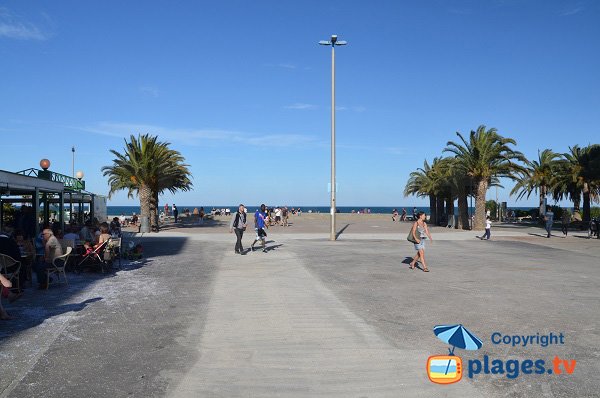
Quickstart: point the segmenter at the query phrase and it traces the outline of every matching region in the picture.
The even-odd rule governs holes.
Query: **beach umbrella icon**
[[[452,345],[452,349],[448,348],[450,355],[454,355],[454,350],[456,347],[468,350],[477,350],[482,347],[482,341],[463,326],[461,324],[457,325],[438,325],[433,328],[434,334],[441,340],[448,344]]]

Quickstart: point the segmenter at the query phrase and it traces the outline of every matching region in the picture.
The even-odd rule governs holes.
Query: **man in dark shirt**
[[[0,254],[4,254],[12,257],[15,261],[20,261],[21,254],[19,247],[14,239],[10,238],[8,234],[4,233],[0,233]]]

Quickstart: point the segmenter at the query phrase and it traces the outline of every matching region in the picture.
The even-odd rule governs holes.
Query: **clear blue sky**
[[[441,153],[446,142],[483,124],[517,140],[517,149],[532,159],[545,147],[564,153],[570,146],[600,142],[600,1],[482,0],[462,1],[226,1],[0,1],[0,169],[15,171],[37,166],[40,158],[50,158],[53,171],[72,174],[71,145],[76,147],[75,169],[85,171],[88,190],[105,195],[109,188],[99,169],[113,161],[108,149],[121,149],[128,134],[153,133],[184,154],[193,174],[194,190],[161,199],[183,205],[259,203],[298,205],[328,205],[330,125],[330,49],[316,44],[336,33],[350,45],[336,49],[337,81],[338,206],[424,205],[426,201],[401,194],[410,172]],[[109,205],[138,204],[117,193]],[[500,199],[516,204],[502,189]],[[534,198],[515,205],[536,204]]]

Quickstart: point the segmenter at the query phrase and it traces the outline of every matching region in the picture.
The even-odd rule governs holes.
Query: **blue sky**
[[[330,159],[330,49],[316,44],[334,33],[350,45],[336,49],[338,206],[425,205],[426,201],[401,194],[410,172],[440,154],[446,142],[483,124],[517,140],[517,148],[531,159],[544,147],[565,153],[570,145],[598,143],[600,119],[600,1],[475,0],[471,1],[226,1],[11,1],[0,1],[0,169],[15,171],[37,166],[40,158],[50,158],[54,171],[70,175],[72,168],[71,146],[76,148],[75,169],[84,171],[88,190],[105,195],[109,188],[99,169],[113,161],[109,149],[120,150],[129,134],[154,133],[184,155],[193,174],[194,191],[163,196],[163,202],[185,205],[235,204],[239,202],[299,205],[327,205]],[[501,189],[498,197],[514,205],[535,204],[535,199],[517,202]],[[119,205],[138,204],[117,193],[108,204]]]

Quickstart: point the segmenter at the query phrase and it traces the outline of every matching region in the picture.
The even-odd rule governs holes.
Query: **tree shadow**
[[[229,225],[227,220],[216,219],[212,219],[204,220],[201,222],[197,219],[190,220],[184,219],[176,223],[172,222],[164,223],[160,225],[160,231],[167,230],[187,229],[196,228],[223,228]]]
[[[79,303],[64,304],[56,305],[57,300],[63,301],[65,297],[59,296],[57,297],[46,298],[40,306],[32,306],[25,300],[19,305],[12,308],[10,312],[14,319],[2,322],[3,328],[0,332],[0,338],[5,338],[17,333],[39,325],[51,318],[70,312],[80,312],[90,304],[94,303],[103,299],[103,297],[97,297],[85,300]]]
[[[75,304],[61,304],[86,291],[88,287],[105,278],[117,278],[121,272],[129,272],[137,270],[152,264],[154,257],[175,255],[183,250],[188,241],[187,237],[174,237],[155,235],[149,235],[142,237],[130,237],[126,239],[136,244],[140,243],[144,246],[143,257],[138,259],[122,259],[121,269],[117,269],[117,264],[113,262],[113,268],[104,273],[97,271],[77,273],[67,272],[68,285],[59,285],[51,284],[48,290],[36,290],[37,280],[34,273],[33,277],[32,286],[24,287],[25,292],[19,299],[12,303],[4,306],[8,313],[16,318],[11,320],[1,322],[0,339],[38,325],[46,319],[72,311],[81,311],[89,304],[103,299],[102,296]]]

